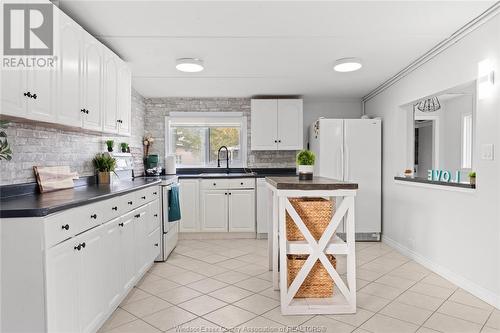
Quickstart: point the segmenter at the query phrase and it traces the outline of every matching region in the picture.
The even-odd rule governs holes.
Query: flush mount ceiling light
[[[203,70],[204,69],[203,62],[201,59],[193,58],[180,58],[176,60],[176,69],[183,72],[199,72]]]
[[[358,70],[363,67],[360,59],[356,58],[343,58],[335,61],[334,68],[335,71],[340,72],[350,72]]]
[[[440,109],[441,107],[439,100],[437,97],[430,97],[432,98],[425,99],[416,104],[416,107],[419,111],[424,112],[434,112]]]

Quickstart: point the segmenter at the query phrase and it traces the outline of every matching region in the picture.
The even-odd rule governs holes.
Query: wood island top
[[[324,177],[319,177],[315,176],[312,180],[299,180],[297,175],[293,177],[266,177],[266,180],[270,185],[279,190],[354,190],[358,189],[358,183],[352,183]]]

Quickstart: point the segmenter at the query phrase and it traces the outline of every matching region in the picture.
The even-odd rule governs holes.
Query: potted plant
[[[123,142],[119,145],[121,146],[121,150],[124,154],[125,153],[128,151],[129,144],[124,142]]]
[[[477,172],[473,171],[468,174],[470,183],[471,185],[475,185],[476,183],[476,173]]]
[[[303,150],[298,153],[296,158],[299,177],[300,180],[312,180],[313,178],[314,165],[315,159],[315,155],[312,151],[308,150]]]
[[[108,152],[112,152],[113,151],[114,141],[112,140],[106,140],[105,143],[106,143]]]
[[[116,165],[116,160],[107,153],[98,153],[93,159],[93,164],[97,172],[98,182],[100,184],[111,184],[111,172],[116,173],[114,172]]]

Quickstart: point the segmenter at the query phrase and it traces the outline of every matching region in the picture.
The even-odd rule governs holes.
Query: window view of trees
[[[228,147],[229,153],[230,163],[241,161],[240,144],[240,127],[218,127],[196,126],[179,126],[170,128],[171,138],[170,151],[176,155],[178,165],[198,166],[211,165],[215,165],[217,160],[217,155],[218,149],[222,146]],[[221,159],[226,159],[225,151],[221,154]]]

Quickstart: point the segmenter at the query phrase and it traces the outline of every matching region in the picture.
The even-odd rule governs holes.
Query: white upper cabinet
[[[10,70],[1,71],[1,114],[9,116],[73,127],[128,136],[131,132],[131,74],[126,64],[118,57],[66,15],[54,6],[54,15],[58,17],[54,22],[59,22],[53,31],[56,42],[55,67],[50,69]]]
[[[57,116],[57,123],[75,127],[81,127],[83,117],[81,89],[83,60],[82,59],[82,46],[83,30],[65,15],[61,13],[60,18],[59,41],[60,48],[58,58],[57,96],[56,100]]]
[[[278,111],[278,127],[277,131],[278,135],[278,150],[298,150],[303,148],[303,103],[301,99],[277,99]]]
[[[126,64],[122,62],[119,67],[117,76],[118,80],[117,91],[117,104],[118,124],[119,134],[124,135],[131,135],[131,74],[130,70]]]
[[[118,58],[110,52],[106,52],[104,59],[104,116],[103,131],[110,133],[117,133],[119,124],[118,123],[117,95],[118,75]]]
[[[251,99],[251,150],[277,150],[277,129],[278,123],[277,104],[277,100],[271,99]]]
[[[101,131],[102,129],[102,95],[102,77],[103,49],[97,40],[90,35],[86,35],[84,41],[84,46],[83,87],[83,108],[86,109],[83,123],[83,127],[86,129]]]
[[[252,99],[251,104],[251,150],[299,150],[303,148],[303,103],[301,99]]]

